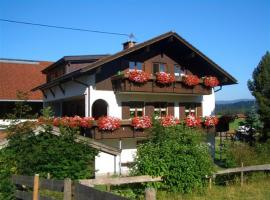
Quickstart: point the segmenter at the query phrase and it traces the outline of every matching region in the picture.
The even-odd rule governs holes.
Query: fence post
[[[39,198],[39,174],[35,174],[34,179],[33,194],[33,200],[38,200]]]
[[[72,198],[72,192],[71,183],[72,185],[71,179],[67,178],[64,180],[64,196],[63,200],[71,200]]]
[[[242,169],[241,174],[241,186],[243,186],[244,181],[244,177],[243,166],[244,166],[242,161],[241,166]]]
[[[153,188],[146,188],[145,191],[145,200],[156,200],[156,190]]]
[[[210,175],[209,180],[209,188],[211,191],[212,187],[212,177]]]

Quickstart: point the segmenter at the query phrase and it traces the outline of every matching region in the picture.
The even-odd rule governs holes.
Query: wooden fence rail
[[[95,185],[117,185],[135,183],[151,182],[162,181],[161,177],[142,176],[130,177],[123,177],[111,178],[107,177],[94,179],[80,180],[77,182],[72,183],[70,179],[61,180],[41,179],[38,175],[32,176],[28,176],[12,175],[12,181],[17,187],[15,194],[16,199],[29,200],[54,200],[50,197],[42,196],[39,193],[42,189],[60,192],[63,192],[63,200],[72,200],[72,196],[74,200],[96,200],[100,199],[105,200],[127,200],[126,198],[118,196],[108,192],[104,192],[97,190],[92,187]],[[147,188],[145,191],[145,200],[156,200],[156,191],[152,188]]]
[[[258,165],[242,167],[233,168],[222,170],[219,171],[214,174],[215,175],[219,175],[233,173],[245,172],[260,171],[270,171],[270,164],[267,164],[263,165]]]
[[[153,182],[163,181],[161,177],[142,176],[135,176],[133,177],[115,177],[117,178],[102,177],[95,179],[89,179],[79,180],[80,183],[84,185],[92,187],[95,185],[117,185],[135,183]]]
[[[215,179],[217,175],[231,174],[234,173],[241,173],[240,180],[241,186],[243,186],[244,182],[244,172],[248,172],[263,171],[270,171],[270,164],[259,165],[249,166],[244,167],[242,162],[241,166],[242,165],[241,167],[233,168],[231,168],[223,170],[218,171],[211,176],[207,178],[209,178],[209,189],[213,188],[212,187],[212,179]]]

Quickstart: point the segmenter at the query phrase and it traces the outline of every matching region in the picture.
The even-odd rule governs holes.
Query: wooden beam
[[[77,83],[85,86],[88,87],[88,84],[87,84],[83,82],[73,78],[72,81],[73,81]]]
[[[63,94],[65,95],[65,91],[61,84],[58,85],[58,86]]]
[[[55,96],[55,94],[51,88],[49,89],[51,93],[53,96],[54,98]]]
[[[44,90],[41,90],[44,97],[47,99],[47,96]]]
[[[147,176],[143,176],[125,177],[120,177],[114,178],[102,177],[95,179],[89,179],[79,180],[80,183],[84,185],[92,187],[92,186],[97,185],[117,185],[134,183],[138,183],[153,182],[157,182],[162,181],[162,178],[160,177],[153,177],[146,175]]]

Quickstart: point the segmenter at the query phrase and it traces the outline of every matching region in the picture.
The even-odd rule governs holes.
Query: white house
[[[190,44],[176,33],[169,32],[139,44],[129,41],[123,44],[123,50],[112,55],[65,56],[42,71],[47,76],[47,82],[35,88],[34,90],[41,90],[44,96],[44,106],[50,106],[54,109],[56,116],[71,116],[76,115],[93,117],[97,119],[101,116],[112,116],[117,117],[123,120],[121,128],[109,133],[100,131],[96,128],[90,129],[85,135],[113,147],[121,149],[121,156],[115,156],[104,153],[100,153],[99,157],[96,158],[95,166],[98,174],[111,173],[124,173],[128,171],[129,164],[133,161],[133,157],[136,152],[136,145],[147,138],[147,132],[143,131],[135,130],[131,127],[129,119],[134,116],[149,115],[172,115],[178,118],[183,119],[191,112],[198,116],[206,116],[214,113],[215,105],[215,93],[214,89],[205,86],[201,83],[193,87],[189,87],[184,84],[182,77],[186,75],[197,75],[198,77],[213,76],[217,77],[220,83],[218,89],[225,85],[235,84],[238,81],[201,52]],[[152,75],[147,82],[139,85],[129,80],[125,74],[130,70],[141,70]],[[176,78],[174,84],[162,85],[158,84],[155,75],[158,71],[173,74]]]

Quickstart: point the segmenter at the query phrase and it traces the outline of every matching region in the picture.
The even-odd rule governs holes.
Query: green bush
[[[13,125],[8,129],[9,137],[9,142],[8,146],[0,150],[0,199],[9,199],[6,197],[12,193],[12,185],[8,184],[11,174],[29,175],[32,176],[37,173],[42,177],[46,177],[49,172],[51,177],[57,179],[63,179],[68,177],[72,179],[81,179],[93,177],[94,173],[93,162],[98,152],[94,149],[83,143],[78,143],[74,141],[77,133],[78,135],[78,130],[69,128],[62,128],[60,136],[51,135],[52,130],[52,126],[46,125],[44,126],[44,130],[39,132],[39,134],[35,134],[33,131],[35,124],[30,122],[26,122],[18,125]]]
[[[213,165],[207,145],[202,142],[202,132],[196,129],[188,128],[181,125],[164,128],[157,123],[156,122],[151,131],[151,137],[149,141],[138,146],[137,155],[135,159],[135,165],[131,172],[135,175],[141,175],[162,176],[163,181],[158,183],[151,183],[152,186],[170,191],[176,192],[176,191],[184,193],[190,192],[194,189],[201,189],[205,183],[205,176],[210,174],[213,169]]]
[[[226,168],[236,167],[240,167],[242,162],[246,166],[257,165],[262,164],[266,164],[270,162],[270,156],[269,158],[270,152],[270,141],[266,143],[256,143],[255,146],[250,146],[249,144],[242,142],[227,142],[225,145],[224,151],[225,157],[224,163]]]

